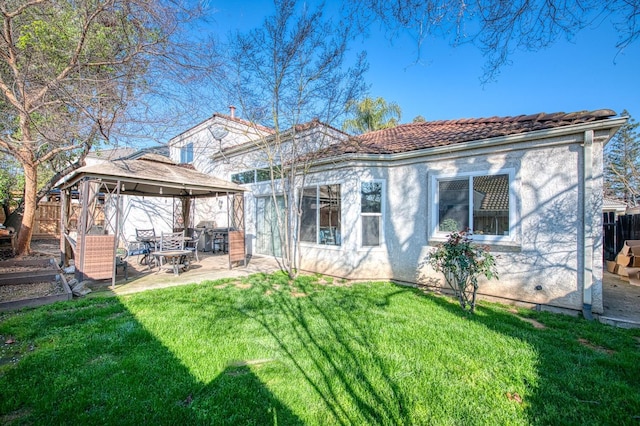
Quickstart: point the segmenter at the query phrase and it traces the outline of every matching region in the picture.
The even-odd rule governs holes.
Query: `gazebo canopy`
[[[115,185],[120,184],[120,194],[125,195],[149,196],[158,197],[177,197],[181,196],[198,198],[207,197],[214,197],[231,193],[240,193],[246,191],[242,186],[222,180],[181,165],[176,164],[166,157],[154,154],[148,154],[137,159],[131,160],[118,160],[82,167],[71,173],[59,186],[64,189],[73,186],[87,178],[99,180],[113,191]]]
[[[79,280],[111,278],[114,286],[116,279],[116,250],[122,238],[122,227],[120,220],[122,207],[121,196],[171,197],[179,197],[186,200],[193,198],[227,197],[227,212],[229,219],[234,218],[234,226],[228,230],[229,248],[229,268],[236,261],[246,261],[246,253],[244,241],[244,207],[242,193],[246,190],[239,185],[201,173],[188,166],[176,164],[166,157],[155,154],[147,154],[137,159],[129,160],[117,160],[79,168],[67,176],[57,186],[61,189],[63,197],[62,209],[61,250],[64,254],[65,264],[68,264],[69,250],[73,251],[76,270],[76,276]],[[79,192],[81,209],[77,221],[77,236],[71,237],[67,222],[70,217],[69,213],[70,193],[76,188]],[[104,204],[115,207],[115,215],[104,218],[106,226],[93,229],[96,222],[95,211],[95,197],[102,193],[105,197]]]

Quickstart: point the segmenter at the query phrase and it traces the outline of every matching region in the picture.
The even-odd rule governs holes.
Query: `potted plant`
[[[463,310],[474,314],[478,285],[478,278],[482,275],[489,279],[498,278],[495,262],[495,257],[489,253],[489,247],[475,245],[467,232],[461,231],[454,231],[449,234],[446,242],[439,245],[428,257],[428,262],[435,271],[443,273],[447,284],[452,288]]]

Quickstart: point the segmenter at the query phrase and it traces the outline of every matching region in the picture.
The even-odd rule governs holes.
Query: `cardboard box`
[[[640,240],[625,240],[623,247],[620,253],[624,255],[629,255],[634,254],[634,248],[635,246],[635,251],[639,256],[640,254]]]
[[[617,271],[619,265],[614,261],[606,261],[606,267],[607,271],[615,274]]]
[[[632,258],[631,256],[622,254],[622,252],[616,256],[616,263],[621,266],[629,266],[629,265],[631,262]]]
[[[640,268],[640,255],[638,256],[634,256],[631,261],[629,265],[628,266],[632,267],[636,267]]]
[[[629,278],[629,284],[633,285],[637,285],[640,286],[640,268],[624,268],[626,273]]]
[[[623,277],[629,277],[630,281],[631,277],[636,278],[640,272],[640,268],[624,267],[619,267],[618,270],[618,274]]]

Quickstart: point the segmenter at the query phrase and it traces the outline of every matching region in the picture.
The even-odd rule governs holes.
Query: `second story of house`
[[[215,168],[215,163],[211,157],[216,154],[251,141],[257,141],[268,137],[274,133],[271,129],[236,117],[235,107],[230,107],[230,115],[215,113],[209,118],[199,123],[174,137],[168,142],[170,158],[177,163],[192,164],[196,170],[206,173],[212,173]]]
[[[277,168],[282,164],[290,163],[296,159],[335,144],[349,140],[349,135],[316,119],[292,127],[278,133],[270,128],[236,117],[234,107],[230,107],[230,115],[215,113],[209,118],[169,140],[170,157],[174,162],[192,164],[196,170],[227,180],[242,184],[250,184],[270,179],[267,170],[272,166]]]

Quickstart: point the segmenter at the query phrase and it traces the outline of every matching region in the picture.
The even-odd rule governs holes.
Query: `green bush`
[[[436,250],[428,256],[428,263],[435,271],[443,273],[447,284],[452,288],[463,310],[473,313],[475,309],[478,286],[478,278],[483,274],[487,279],[498,278],[495,262],[495,257],[490,254],[488,246],[480,246],[473,244],[469,235],[463,231],[455,231],[448,235],[447,241],[439,245]]]

